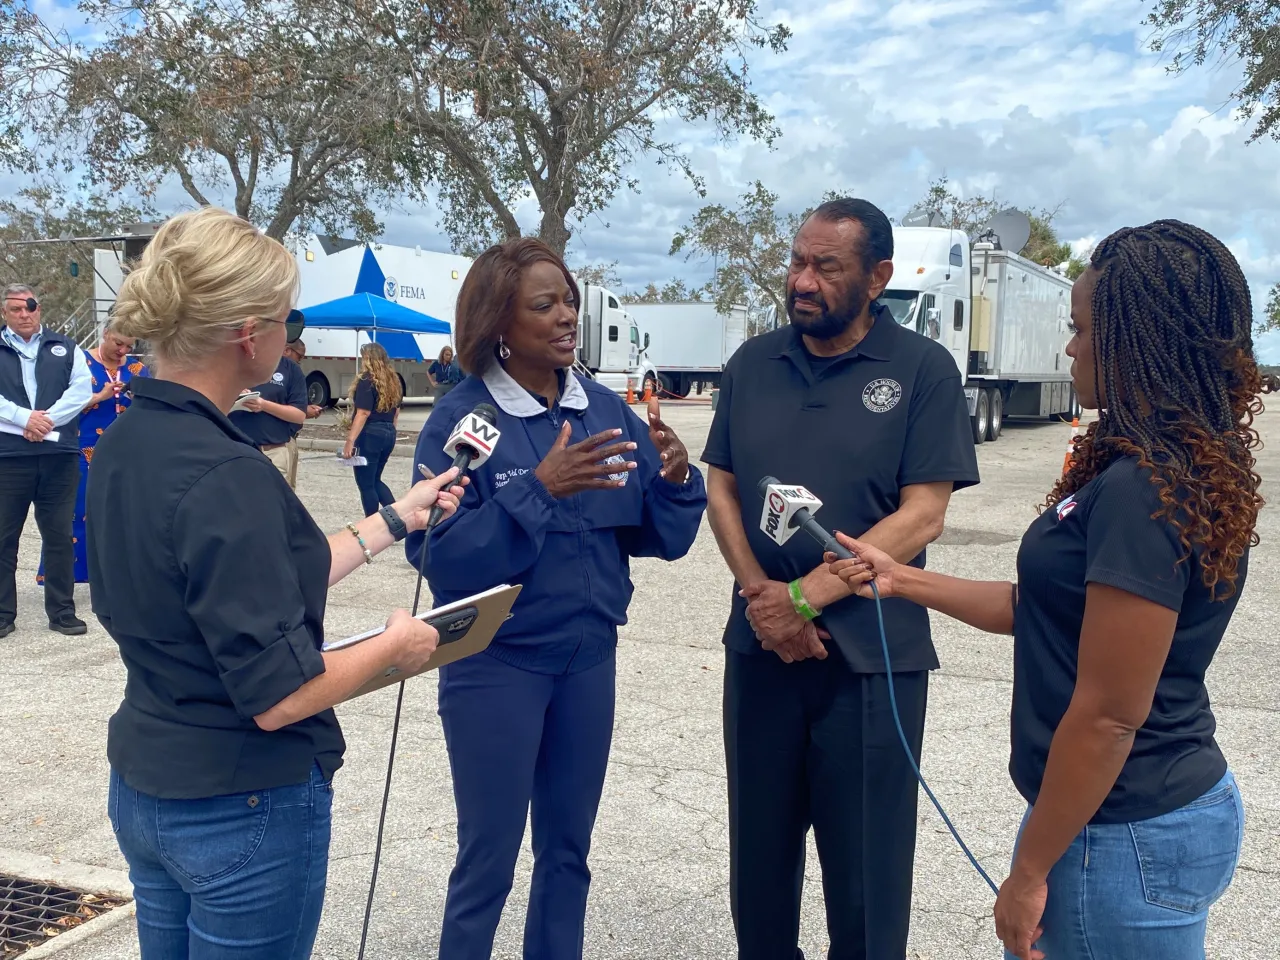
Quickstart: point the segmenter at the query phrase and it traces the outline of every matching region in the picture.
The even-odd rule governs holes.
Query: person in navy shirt
[[[298,363],[287,356],[282,356],[270,379],[246,392],[257,392],[260,396],[245,401],[242,410],[233,411],[229,416],[230,421],[248,437],[282,473],[291,489],[296,489],[298,454],[296,438],[307,416],[307,390],[305,377]],[[289,318],[301,320],[301,313],[294,311]]]
[[[859,560],[831,562],[830,569],[867,598],[866,575],[873,574],[881,596],[911,600],[990,632],[1014,635],[1010,774],[1027,804],[1011,869],[994,906],[996,932],[1011,958],[1060,960],[1203,959],[1208,909],[1227,889],[1239,859],[1244,815],[1240,793],[1217,742],[1205,677],[1243,590],[1261,502],[1254,453],[1262,382],[1253,354],[1250,288],[1226,246],[1198,228],[1168,220],[1118,231],[1100,244],[1072,292],[1073,336],[1066,349],[1080,405],[1102,411],[1075,449],[1073,461],[1022,538],[1015,582],[974,582],[909,568],[867,543],[840,537]]]
[[[426,545],[425,571],[437,606],[506,582],[524,585],[512,614],[487,651],[441,668],[439,706],[454,782],[459,850],[448,888],[439,955],[448,960],[488,959],[532,806],[534,866],[525,931],[525,960],[572,960],[583,956],[584,918],[590,878],[587,856],[607,765],[614,717],[616,629],[627,621],[630,557],[683,558],[694,542],[706,504],[704,481],[681,442],[651,403],[647,427],[615,393],[573,373],[580,291],[562,260],[541,242],[526,238],[492,247],[474,262],[459,293],[455,337],[467,378],[437,403],[421,434],[414,460],[441,474],[451,463],[442,448],[455,425],[481,402],[495,406],[501,437],[490,459],[473,473],[457,515],[434,528]],[[425,537],[417,533],[406,540],[409,560],[418,566]]]

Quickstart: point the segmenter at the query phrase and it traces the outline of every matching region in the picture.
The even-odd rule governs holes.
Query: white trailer
[[[944,227],[894,227],[894,274],[880,301],[889,308],[897,322],[946,345],[964,378],[974,443],[999,439],[1005,417],[1067,417],[1078,410],[1069,372],[1070,362],[1063,352],[1069,338],[1070,280],[1055,269],[1041,266],[1000,247],[999,237],[972,244],[965,233]],[[1006,244],[1020,250],[1026,239]]]
[[[644,346],[641,362],[643,384],[683,398],[696,386],[698,394],[705,387],[718,387],[725,364],[747,337],[747,309],[736,305],[726,314],[719,313],[713,303],[689,301],[677,303],[651,304],[630,304],[629,309],[638,322]]]
[[[578,280],[582,304],[579,311],[578,360],[581,370],[617,393],[625,395],[629,387],[639,391],[642,378],[637,369],[640,350],[639,333],[635,319],[621,304],[617,295],[604,287],[583,282]]]

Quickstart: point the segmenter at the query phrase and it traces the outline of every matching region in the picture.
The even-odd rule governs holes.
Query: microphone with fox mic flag
[[[822,506],[821,501],[803,486],[781,484],[777,479],[767,475],[759,481],[758,490],[764,501],[764,507],[760,523],[761,530],[780,547],[798,530],[804,530],[826,550],[843,559],[853,559],[852,553],[844,547],[813,518],[812,514]]]
[[[481,403],[459,421],[444,445],[444,452],[453,457],[452,466],[459,470],[457,478],[459,482],[470,468],[481,466],[491,455],[500,437],[500,431],[496,428],[497,410],[489,403]],[[432,508],[426,530],[434,528],[443,517],[443,508],[438,504]]]

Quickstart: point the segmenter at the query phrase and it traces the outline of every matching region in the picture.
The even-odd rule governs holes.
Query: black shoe
[[[87,624],[70,613],[49,622],[49,629],[68,636],[84,635],[87,631]]]
[[[16,628],[13,622],[0,624],[0,639],[7,637],[14,632]]]

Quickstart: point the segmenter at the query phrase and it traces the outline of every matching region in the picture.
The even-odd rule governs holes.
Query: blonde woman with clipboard
[[[412,531],[423,529],[436,502],[451,516],[462,492],[452,473],[414,485],[402,499],[326,538],[277,469],[226,416],[242,390],[267,378],[302,325],[289,317],[298,291],[298,268],[287,250],[246,221],[211,207],[168,220],[122,283],[112,327],[122,335],[150,341],[157,361],[152,377],[134,380],[134,405],[99,442],[88,484],[88,560],[93,610],[119,647],[127,672],[124,701],[108,725],[109,817],[136,891],[141,960],[303,960],[310,956],[325,893],[333,776],[346,748],[332,707],[392,668],[412,674],[424,668],[439,642],[436,630],[401,610],[392,614],[383,633],[344,649],[322,653],[327,589]]]

